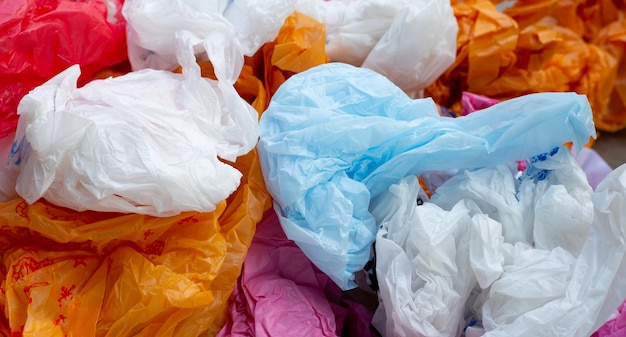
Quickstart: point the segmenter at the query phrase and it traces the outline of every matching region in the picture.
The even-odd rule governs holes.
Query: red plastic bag
[[[122,0],[69,1],[65,0],[0,0],[0,139],[15,129],[18,118],[16,111],[17,106],[22,97],[37,86],[74,64],[81,64],[82,73],[79,85],[85,84],[103,67],[117,64],[127,59],[125,27],[125,21],[121,14]]]

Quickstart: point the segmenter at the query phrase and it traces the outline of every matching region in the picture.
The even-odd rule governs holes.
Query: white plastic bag
[[[123,14],[127,21],[127,39],[129,59],[134,70],[147,68],[171,70],[178,65],[175,54],[175,34],[179,31],[185,31],[206,43],[213,43],[232,55],[232,64],[227,65],[233,81],[239,76],[243,62],[243,55],[253,55],[264,43],[274,40],[287,16],[293,12],[292,0],[273,0],[269,1],[249,0],[219,0],[209,1],[187,0],[128,0],[124,2]],[[203,50],[196,49],[197,56],[202,57]],[[220,32],[216,36],[215,31]]]
[[[491,285],[488,298],[482,308],[483,324],[486,330],[485,336],[562,336],[585,337],[597,330],[609,317],[626,296],[626,211],[623,206],[626,202],[626,165],[622,165],[607,176],[591,197],[594,207],[593,222],[577,259],[559,246],[550,250],[534,249],[528,246],[501,246],[505,256],[504,272],[501,278]]]
[[[386,312],[386,327],[376,327],[388,336],[422,336],[426,337],[457,336],[463,327],[464,304],[476,282],[469,263],[469,237],[472,220],[468,210],[475,205],[459,203],[449,213],[432,203],[425,203],[417,208],[416,201],[419,190],[419,185],[415,177],[407,177],[398,184],[390,187],[388,192],[380,195],[372,204],[372,213],[381,227],[378,232],[376,242],[376,272],[382,301]]]
[[[583,170],[568,150],[561,148],[555,148],[549,152],[538,155],[532,158],[532,162],[519,179],[519,184],[517,197],[523,208],[532,210],[525,213],[524,221],[527,228],[532,228],[533,237],[532,244],[537,248],[550,250],[557,247],[561,247],[576,257],[586,240],[587,233],[593,221],[593,204],[591,200],[592,189]]]
[[[538,156],[518,184],[522,218],[535,221],[523,221],[516,225],[532,227],[519,232],[533,233],[533,242],[540,242],[539,247],[525,241],[505,242],[504,223],[497,221],[499,203],[489,206],[489,200],[481,199],[488,191],[506,200],[514,192],[507,188],[492,190],[492,184],[476,184],[480,179],[507,180],[513,173],[503,166],[462,172],[442,185],[430,201],[418,207],[414,201],[420,188],[415,177],[407,177],[373,200],[371,210],[380,225],[376,243],[377,273],[381,297],[387,317],[386,327],[380,327],[386,336],[461,336],[465,327],[472,324],[471,335],[498,336],[588,336],[605,321],[626,296],[626,188],[626,165],[614,170],[592,195],[584,174],[567,149],[560,148]],[[567,240],[571,234],[583,237],[582,243]],[[551,219],[550,223],[541,223],[537,218]],[[548,206],[553,208],[550,215],[544,211]],[[592,217],[585,215],[591,205]]]
[[[221,80],[223,73],[217,72],[218,82],[202,78],[194,57],[193,49],[203,46],[216,64],[230,64],[229,57],[213,44],[206,45],[183,31],[178,37],[178,58],[183,67],[183,75],[166,71],[146,69],[114,78],[92,81],[80,89],[75,86],[80,73],[78,66],[73,66],[30,93],[21,101],[18,110],[20,117],[16,138],[17,144],[24,141],[25,145],[13,156],[21,156],[20,171],[16,189],[29,204],[42,197],[55,204],[79,210],[126,212],[165,216],[193,210],[206,212],[214,210],[217,203],[224,199],[237,188],[242,173],[219,159],[231,161],[248,152],[255,146],[258,138],[257,112],[239,96],[230,82]]]
[[[357,1],[353,0],[325,1],[299,0],[296,5],[297,10],[327,25],[326,51],[331,60],[368,68],[383,74],[412,97],[421,97],[423,89],[434,81],[455,61],[456,47],[457,22],[449,1],[431,0],[404,0],[398,1],[376,0]]]

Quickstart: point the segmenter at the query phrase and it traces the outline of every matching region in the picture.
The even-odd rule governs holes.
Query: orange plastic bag
[[[503,12],[514,19],[522,29],[548,17],[558,25],[567,28],[583,38],[587,42],[592,42],[600,31],[606,26],[624,16],[624,2],[620,0],[518,0],[510,7],[505,9]]]
[[[626,78],[626,66],[623,59],[626,40],[625,28],[626,24],[626,3],[618,0],[568,0],[564,1],[546,0],[522,0],[517,2],[511,7],[503,11],[516,20],[521,27],[529,26],[547,17],[558,25],[568,29],[576,34],[586,42],[601,48],[615,58],[617,64],[617,74],[613,73],[608,74],[606,83],[598,87],[600,93],[595,95],[598,101],[594,105],[594,120],[598,129],[611,132],[626,128],[626,90],[624,82]],[[598,62],[591,61],[591,73],[600,68],[603,62],[607,65],[606,56],[599,55]],[[584,81],[580,84],[587,87],[591,81]],[[582,91],[590,88],[577,88]],[[589,77],[598,76],[595,74]]]
[[[613,22],[602,29],[595,38],[594,43],[606,50],[619,62],[613,90],[611,93],[607,109],[597,113],[596,123],[597,127],[607,131],[617,131],[626,128],[626,18],[621,20]]]
[[[4,334],[15,336],[197,336],[203,333],[214,336],[226,320],[227,300],[233,289],[255,230],[255,226],[272,202],[265,188],[255,151],[237,160],[236,167],[245,174],[240,188],[211,213],[185,213],[174,217],[158,218],[134,214],[125,215],[93,212],[76,212],[41,201],[29,206],[22,199],[0,205],[0,221],[3,282],[0,293],[0,303],[4,308]]]
[[[565,6],[570,2],[538,1],[520,1],[517,5],[500,13],[491,2],[484,0],[474,0],[461,3],[454,6],[459,26],[457,59],[454,65],[432,85],[425,91],[439,103],[459,113],[461,92],[468,91],[501,100],[536,92],[557,91],[573,91],[587,95],[593,109],[595,120],[600,120],[599,116],[607,111],[618,65],[616,58],[604,49],[587,42],[573,31],[550,20],[538,21],[551,12],[553,6]],[[505,13],[513,13],[519,22]],[[566,16],[563,11],[560,16],[564,21]],[[604,125],[600,122],[596,125],[600,128]]]
[[[326,31],[324,25],[305,15],[297,12],[295,12],[287,18],[277,37],[274,42],[265,44],[262,49],[252,57],[263,57],[264,63],[264,83],[265,87],[270,99],[282,83],[292,75],[306,70],[315,66],[327,63],[329,60],[325,52],[325,41]]]
[[[454,12],[459,28],[457,36],[457,55],[454,64],[436,81],[427,88],[425,94],[432,97],[437,103],[447,107],[451,107],[459,115],[461,110],[460,101],[462,91],[471,91],[468,86],[477,87],[482,87],[489,84],[515,63],[516,59],[514,51],[517,45],[519,30],[516,22],[510,17],[499,12],[490,1],[466,1],[453,5]],[[495,45],[494,41],[499,41]]]

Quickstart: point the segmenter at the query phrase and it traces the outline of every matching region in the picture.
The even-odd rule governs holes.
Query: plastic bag
[[[436,105],[430,99],[412,100],[383,76],[369,70],[331,62],[293,76],[279,88],[260,120],[260,140],[258,148],[266,184],[276,203],[276,209],[286,235],[295,242],[314,263],[344,289],[354,288],[353,273],[361,269],[369,258],[369,247],[374,240],[376,229],[373,219],[367,210],[369,200],[406,175],[428,171],[486,166],[527,158],[534,154],[572,140],[579,149],[595,133],[588,103],[584,97],[573,94],[546,93],[508,101],[468,116],[454,119],[439,116]]]
[[[471,205],[458,205],[449,213],[431,203],[425,203],[417,209],[416,204],[419,187],[416,177],[408,177],[397,185],[393,185],[388,189],[392,197],[383,194],[372,202],[372,212],[382,227],[378,232],[376,243],[376,271],[380,289],[379,296],[383,304],[386,315],[385,326],[376,326],[383,336],[458,336],[463,327],[464,304],[476,283],[469,261],[469,229],[471,225],[471,219],[467,214]]]
[[[523,1],[514,1],[511,6],[503,10],[503,12],[517,21],[522,29],[542,20],[550,19],[559,25],[567,28],[583,38],[587,41],[592,41],[594,38],[603,27],[622,18],[625,9],[622,3],[618,0],[579,0],[573,1],[541,0]]]
[[[611,132],[626,128],[626,99],[624,85],[625,71],[623,58],[626,30],[626,22],[624,18],[626,14],[626,8],[620,0],[606,0],[596,1],[590,0],[564,1],[544,0],[542,1],[516,1],[514,5],[503,11],[518,22],[521,27],[529,26],[538,22],[550,20],[560,26],[565,27],[579,36],[586,42],[600,47],[611,54],[617,61],[617,79],[609,78],[603,92],[597,96],[602,96],[603,105],[594,106],[595,122],[598,129]],[[599,67],[592,64],[592,69]]]
[[[503,166],[463,172],[444,183],[430,200],[419,206],[415,202],[420,187],[415,177],[407,177],[373,201],[372,211],[381,227],[376,240],[377,273],[386,315],[386,335],[441,336],[459,336],[469,324],[472,335],[482,335],[480,327],[484,327],[484,336],[587,336],[606,320],[614,309],[626,295],[626,279],[623,275],[626,268],[626,227],[621,206],[626,196],[626,165],[617,169],[591,194],[582,172],[565,148],[537,156],[515,189],[494,188],[503,184],[509,186],[514,183],[513,172]],[[523,222],[515,224],[533,232],[532,241],[506,242],[505,224],[497,220],[499,207],[482,198],[489,193],[508,199],[517,196],[522,205]],[[578,243],[572,247],[568,238],[578,239]],[[578,217],[589,210],[591,204],[591,216]]]
[[[413,97],[421,96],[423,89],[434,81],[454,61],[457,27],[451,6],[448,1],[426,0],[411,1],[407,0],[390,2],[378,0],[358,1],[309,1],[305,0],[296,2],[296,10],[308,15],[327,25],[327,52],[331,60],[368,68],[383,74]]]
[[[258,139],[257,112],[238,96],[228,77],[217,70],[218,81],[202,79],[193,54],[193,47],[202,42],[187,34],[180,34],[179,60],[183,63],[183,75],[148,69],[105,80],[94,81],[81,88],[76,89],[76,80],[80,73],[78,66],[71,67],[25,97],[19,105],[20,122],[15,142],[20,145],[12,160],[20,169],[16,189],[30,204],[42,197],[55,204],[78,210],[89,210],[127,212],[164,216],[192,210],[205,212],[214,210],[216,204],[230,195],[238,187],[241,173],[220,159],[231,161],[253,149]],[[221,48],[206,50],[214,59],[214,63],[229,64],[228,55],[221,55]]]
[[[78,85],[88,82],[100,68],[120,63],[127,58],[125,28],[125,21],[121,14],[122,0],[78,2],[62,0],[47,0],[43,1],[29,0],[11,0],[2,2],[3,9],[0,13],[0,94],[0,138],[3,138],[15,130],[18,120],[16,110],[19,102],[28,92],[73,64],[81,64],[83,72]]]
[[[596,120],[599,128],[609,131],[617,131],[626,127],[626,56],[624,52],[626,48],[626,19],[622,19],[605,26],[594,39],[594,43],[609,51],[609,52],[618,62],[617,72],[612,93],[611,94],[607,109],[599,111],[596,115]],[[626,15],[626,9],[623,9],[624,15]]]
[[[264,43],[272,41],[276,36],[286,17],[293,12],[292,1],[257,1],[253,0],[217,1],[210,2],[190,0],[164,1],[128,0],[124,3],[123,13],[128,22],[128,44],[129,58],[134,70],[148,68],[172,70],[177,67],[175,33],[183,30],[208,44],[213,44],[215,48],[220,47],[231,56],[227,68],[232,78],[237,78],[241,70],[243,54],[252,56]],[[201,51],[196,50],[201,57]]]
[[[273,211],[268,211],[263,219],[257,226],[257,230],[243,266],[241,277],[233,293],[229,311],[229,320],[217,336],[375,336],[369,328],[373,312],[368,311],[362,304],[342,298],[342,292],[330,279],[312,264],[295,244],[286,238]]]
[[[20,332],[22,336],[62,336],[67,335],[96,336],[197,336],[203,333],[214,336],[224,324],[227,314],[227,301],[234,287],[257,223],[272,203],[265,187],[255,151],[237,159],[235,166],[244,174],[240,187],[212,213],[184,213],[176,216],[158,218],[135,214],[124,215],[89,211],[79,213],[40,201],[29,206],[23,199],[0,205],[0,252],[3,257],[2,263],[3,279],[0,301],[6,316],[1,315],[14,334]]]
[[[573,91],[587,96],[593,109],[598,128],[605,129],[607,117],[597,117],[606,115],[617,72],[618,60],[606,50],[585,40],[575,32],[553,20],[538,21],[534,18],[529,20],[528,24],[519,24],[507,14],[513,7],[500,13],[491,2],[483,0],[474,0],[461,2],[453,7],[460,27],[457,39],[457,57],[454,64],[434,83],[426,89],[426,94],[443,106],[452,107],[460,100],[462,91],[469,91],[500,100],[508,99],[530,93],[555,91],[560,92]],[[525,2],[516,2],[525,9],[522,11],[532,17],[535,13],[541,17],[545,16],[546,11],[541,12],[542,6],[555,1],[539,1]]]
[[[451,107],[460,100],[462,91],[476,92],[472,88],[481,87],[489,83],[514,64],[516,60],[514,50],[517,44],[519,31],[516,22],[511,18],[499,12],[490,1],[485,0],[479,1],[464,1],[453,6],[454,12],[458,25],[456,58],[452,66],[445,71],[445,73],[425,90],[425,96],[431,96],[438,103],[447,107]],[[497,48],[494,48],[494,41],[498,41]]]

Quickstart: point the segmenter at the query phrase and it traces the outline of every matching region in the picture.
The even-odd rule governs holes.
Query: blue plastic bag
[[[356,287],[353,274],[364,266],[370,257],[370,246],[374,242],[377,229],[374,219],[368,210],[370,199],[408,175],[419,175],[426,171],[485,167],[525,159],[570,141],[579,149],[595,134],[590,107],[585,96],[572,93],[546,93],[529,95],[507,101],[473,114],[455,119],[439,116],[437,107],[431,99],[411,99],[385,77],[370,70],[339,63],[330,63],[293,76],[280,87],[260,121],[259,153],[266,184],[275,201],[275,207],[286,235],[296,243],[312,261],[344,290]]]

